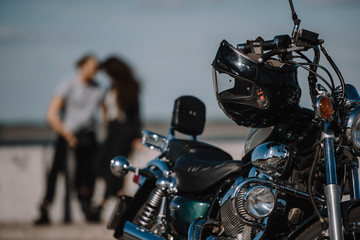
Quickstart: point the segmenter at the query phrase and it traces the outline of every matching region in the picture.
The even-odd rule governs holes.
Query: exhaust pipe
[[[164,239],[152,233],[146,229],[127,221],[125,224],[124,229],[124,239],[129,240],[164,240]]]

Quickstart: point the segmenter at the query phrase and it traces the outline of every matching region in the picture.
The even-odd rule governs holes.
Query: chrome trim
[[[288,172],[291,161],[292,150],[289,146],[282,144],[274,142],[268,142],[261,144],[255,148],[251,156],[251,160],[253,165],[260,171],[274,178],[279,178],[283,176]]]
[[[177,192],[177,185],[176,178],[168,177],[160,177],[156,182],[156,187],[164,192],[169,193],[167,194],[172,194]]]
[[[168,139],[166,137],[156,133],[143,129],[142,132],[141,144],[153,150],[156,149],[162,151],[160,152],[164,152],[167,147],[168,143]]]
[[[346,128],[351,129],[351,128],[353,125],[356,117],[360,112],[360,106],[357,106],[352,109],[347,117],[345,124],[346,124]]]
[[[345,128],[344,136],[347,141],[352,147],[352,152],[358,156],[360,155],[360,142],[356,140],[355,136],[354,136],[356,129],[357,125],[356,124],[358,121],[360,117],[360,102],[347,100],[346,102],[349,106],[347,111],[342,115],[344,115],[342,124]]]
[[[123,236],[125,240],[164,240],[164,238],[162,238],[152,233],[146,229],[127,221],[125,224],[124,229],[124,236]]]
[[[207,225],[213,226],[215,225],[219,225],[219,223],[217,220],[211,219],[195,219],[191,224],[188,231],[188,235],[187,240],[197,240],[201,239],[202,231]]]
[[[329,223],[330,235],[330,239],[334,240],[338,240],[343,239],[342,228],[341,218],[340,203],[341,202],[340,198],[341,190],[340,186],[339,186],[335,184],[330,184],[325,187],[325,192],[328,204],[328,213],[330,224]]]
[[[249,172],[248,177],[253,177],[257,178],[264,179],[268,180],[273,181],[273,178],[271,176],[267,175],[262,172],[259,171],[256,167],[252,167]]]
[[[352,126],[348,127],[347,133],[350,132],[350,139],[347,139],[351,142],[353,147],[357,154],[358,153],[360,152],[359,145],[360,144],[356,141],[355,132],[357,127],[356,123],[359,121],[360,113],[360,107],[356,107],[352,112],[349,117],[348,124],[352,124],[350,125]]]
[[[335,157],[334,140],[331,138],[325,138],[323,140],[324,159],[325,159],[326,170],[327,186],[325,187],[325,191],[327,202],[329,220],[330,234],[332,240],[338,240],[342,239],[342,229],[340,208],[341,208],[340,204],[341,188],[337,185],[337,181],[336,164]],[[323,133],[330,136],[334,135],[329,122],[324,123],[324,128]]]
[[[113,175],[117,177],[122,177],[126,175],[132,168],[129,163],[128,159],[126,157],[122,156],[118,156],[116,157],[110,161],[110,169]]]

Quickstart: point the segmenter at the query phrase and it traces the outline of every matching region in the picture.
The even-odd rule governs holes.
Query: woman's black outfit
[[[104,178],[106,182],[106,190],[104,195],[104,199],[108,198],[112,195],[116,196],[118,191],[122,189],[123,185],[123,178],[116,177],[111,173],[110,168],[110,162],[114,157],[119,156],[123,156],[128,157],[131,152],[132,148],[131,144],[133,140],[140,137],[140,129],[141,127],[138,107],[137,107],[126,113],[126,121],[121,121],[113,120],[108,123],[107,132],[107,136],[104,142],[102,150],[102,170]]]

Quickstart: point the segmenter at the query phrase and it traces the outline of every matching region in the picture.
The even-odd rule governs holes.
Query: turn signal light
[[[332,118],[333,110],[333,105],[331,99],[327,97],[320,97],[320,99],[318,101],[318,109],[321,117],[326,120],[330,120],[331,116]]]

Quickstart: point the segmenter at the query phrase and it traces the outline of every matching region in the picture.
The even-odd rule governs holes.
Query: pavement
[[[100,240],[115,239],[113,236],[113,230],[108,230],[106,226],[109,219],[117,202],[116,197],[110,198],[104,207],[101,216],[101,221],[98,223],[88,223],[85,219],[81,210],[80,205],[74,195],[71,200],[71,223],[63,223],[62,219],[64,215],[63,210],[64,181],[60,178],[57,185],[57,197],[54,204],[49,213],[51,221],[50,225],[43,225],[37,226],[32,223],[37,219],[39,213],[35,203],[28,203],[23,199],[23,204],[20,206],[16,206],[16,204],[8,205],[9,211],[1,211],[11,219],[7,221],[3,218],[0,222],[0,240],[21,240],[25,239],[30,240],[82,240]],[[101,198],[101,193],[104,189],[104,184],[102,180],[97,180],[97,192],[94,198],[97,202]],[[11,217],[10,212],[17,212],[16,208],[22,210],[24,216],[21,218],[17,217],[15,213]],[[134,188],[127,190],[131,196],[131,192]]]
[[[113,235],[113,231],[108,230],[105,223],[90,224],[81,222],[83,223],[65,224],[58,223],[47,226],[35,226],[31,224],[0,224],[0,239],[3,240],[46,240],[99,240],[114,239]]]

